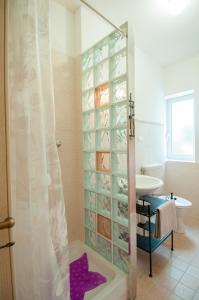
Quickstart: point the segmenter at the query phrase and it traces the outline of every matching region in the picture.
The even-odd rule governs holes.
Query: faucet
[[[144,175],[146,171],[147,170],[143,167],[141,167],[140,171],[142,176],[143,175]]]

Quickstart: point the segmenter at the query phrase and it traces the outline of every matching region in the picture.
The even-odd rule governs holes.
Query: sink
[[[158,189],[163,186],[163,182],[162,180],[158,178],[145,175],[136,175],[136,194],[140,196],[142,195],[151,194]]]

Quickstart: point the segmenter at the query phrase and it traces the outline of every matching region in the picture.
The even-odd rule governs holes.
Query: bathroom
[[[0,3],[1,22],[0,42],[4,42],[5,52],[0,52],[1,75],[5,69],[6,90],[1,98],[2,124],[7,113],[7,137],[1,133],[2,154],[0,158],[2,185],[1,197],[4,201],[0,204],[0,247],[6,245],[0,251],[0,262],[4,269],[0,273],[0,299],[33,300],[91,299],[95,300],[116,299],[120,300],[133,299],[144,300],[157,299],[180,300],[199,299],[199,238],[199,212],[197,180],[199,173],[199,146],[197,117],[199,90],[199,8],[197,0],[154,0],[147,2],[143,0],[89,0],[85,1],[71,0],[7,0]],[[97,126],[92,117],[88,120],[86,111],[81,107],[85,105],[83,91],[85,67],[84,62],[88,52],[104,49],[102,63],[110,55],[109,65],[117,54],[126,53],[126,67],[121,77],[130,94],[126,95],[126,111],[128,106],[128,101],[132,100],[129,110],[128,132],[121,151],[118,144],[113,144],[115,131],[120,128],[116,122],[120,116],[120,111],[116,111],[117,103],[111,106],[111,148],[97,149],[98,159],[94,160],[98,182],[100,173],[113,177],[113,185],[109,188],[113,196],[97,191],[97,199],[91,197],[95,192],[90,188],[92,171],[85,168],[92,160],[88,158],[84,137],[88,130],[87,126]],[[137,247],[136,236],[136,189],[138,194],[138,179],[135,174],[157,179],[162,188],[147,193],[157,197],[164,195],[187,199],[176,210],[183,215],[183,228],[174,232],[174,251],[171,251],[170,237],[153,252],[152,258],[153,276],[149,278],[149,254]],[[78,298],[69,296],[69,264],[80,258],[85,252],[88,257],[89,270],[98,272],[105,281]],[[191,136],[188,142],[189,155],[172,156],[170,116],[172,103],[189,103],[187,116],[183,107],[178,108],[176,128],[187,118]],[[42,184],[40,176],[46,176],[44,154],[47,150],[43,139],[45,134],[57,145],[53,150],[53,164],[57,165],[57,172],[48,175]],[[115,197],[116,178],[128,170],[128,197]],[[49,184],[57,180],[54,188],[60,189],[56,195],[60,198],[59,204],[51,199],[44,189],[45,181]],[[28,94],[33,101],[39,85],[42,91],[45,102],[44,110],[39,100],[37,106],[25,101]],[[40,75],[44,81],[35,83],[34,73],[42,59],[50,64]],[[43,35],[34,40],[34,33],[45,23],[49,25],[50,35],[46,26],[44,32],[51,40],[46,39],[44,52]],[[58,257],[64,261],[62,267],[57,263],[50,245],[55,242],[58,252]],[[22,18],[26,13],[37,19],[36,27]],[[122,45],[115,50],[111,38],[120,36]],[[5,225],[2,221],[7,217],[13,217],[16,223]],[[47,123],[47,132],[40,130],[43,117]],[[48,217],[52,217],[53,228],[50,234]],[[28,62],[29,68],[24,66],[24,71],[19,72],[20,65]],[[104,164],[109,166],[106,171],[102,165],[102,154],[105,155]],[[107,86],[103,84],[103,88],[97,92],[106,94]],[[118,219],[114,212],[117,207],[122,218]],[[99,122],[98,111],[103,111],[103,105],[95,111]],[[106,55],[106,45],[114,52]],[[124,97],[124,87],[117,97]],[[30,169],[29,163],[41,170]],[[110,149],[114,153],[110,163]],[[97,247],[90,243],[96,239]],[[101,129],[96,128],[98,144],[98,134]],[[122,162],[118,168],[118,156]],[[89,190],[91,202],[87,201]],[[111,85],[111,96],[115,87]],[[50,214],[49,202],[53,206]],[[51,153],[45,160],[52,159]],[[33,153],[34,160],[28,160]],[[116,237],[119,230],[121,238]],[[46,66],[41,64],[40,71]],[[27,133],[20,129],[27,128]],[[28,140],[31,132],[32,141]],[[116,207],[113,200],[118,200]]]

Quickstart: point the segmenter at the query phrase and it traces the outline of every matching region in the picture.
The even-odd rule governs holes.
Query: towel
[[[162,238],[165,234],[173,230],[176,230],[177,226],[176,208],[175,201],[173,200],[169,200],[163,204],[158,208],[156,216],[155,229],[154,237],[157,239],[158,239]]]

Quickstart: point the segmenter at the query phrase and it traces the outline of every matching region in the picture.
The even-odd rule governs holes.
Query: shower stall
[[[119,32],[115,32],[100,42],[82,56],[82,81],[83,103],[83,133],[84,169],[85,229],[86,243],[97,251],[108,260],[120,267],[124,271],[128,271],[128,245],[129,241],[128,220],[128,180],[127,157],[127,107],[128,103],[127,98],[127,66],[126,37]]]
[[[85,52],[82,55],[82,113],[84,177],[84,198],[85,220],[85,241],[87,245],[103,257],[128,275],[129,284],[121,285],[118,281],[117,286],[120,286],[120,292],[116,294],[114,299],[126,299],[128,294],[129,299],[134,299],[135,295],[136,242],[135,237],[136,210],[135,205],[134,166],[134,102],[132,98],[133,67],[132,60],[133,56],[129,49],[128,36],[128,25],[127,23],[122,26],[111,33]],[[126,287],[126,295],[121,293],[125,293]]]
[[[8,129],[10,180],[10,210],[17,223],[9,237],[16,243],[11,253],[12,283],[16,300],[61,300],[70,299],[70,264],[79,258],[84,253],[88,254],[89,270],[101,273],[106,279],[106,283],[86,293],[84,299],[105,300],[112,298],[116,300],[135,299],[136,291],[136,209],[134,153],[134,60],[133,37],[128,27],[128,21],[119,27],[82,0],[85,5],[111,26],[112,30],[81,55],[81,65],[78,71],[81,76],[82,132],[83,149],[73,149],[82,152],[83,178],[83,185],[72,186],[71,190],[79,189],[82,193],[84,220],[84,240],[77,241],[73,229],[69,238],[68,229],[74,225],[76,219],[67,220],[67,200],[68,192],[64,185],[63,168],[60,157],[68,154],[61,149],[68,149],[64,139],[57,143],[56,127],[56,95],[53,84],[60,81],[58,77],[64,74],[63,81],[68,79],[68,73],[75,68],[75,63],[69,63],[62,53],[65,63],[64,68],[61,63],[58,69],[53,70],[52,37],[50,18],[52,9],[50,0],[9,0],[6,4],[6,58]],[[81,167],[70,172],[77,172],[81,175]],[[56,60],[60,62],[60,55],[56,52]],[[81,137],[73,135],[73,139]],[[71,106],[75,104],[70,100]]]

